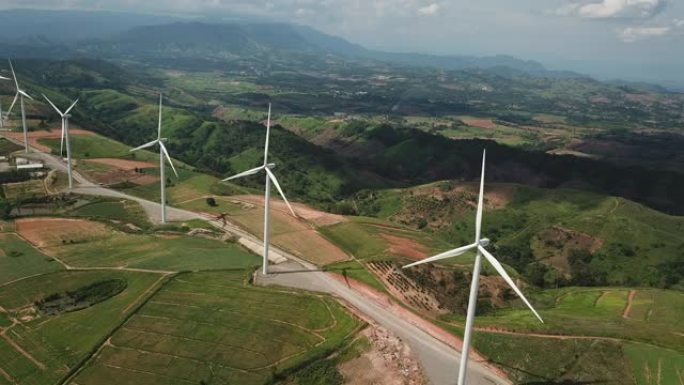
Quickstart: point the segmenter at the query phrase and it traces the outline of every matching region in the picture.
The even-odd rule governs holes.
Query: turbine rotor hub
[[[266,164],[266,166],[267,168],[272,169],[276,167],[276,164],[274,163],[270,163]]]
[[[479,240],[479,245],[483,247],[487,247],[490,243],[490,240],[487,238],[483,238]]]

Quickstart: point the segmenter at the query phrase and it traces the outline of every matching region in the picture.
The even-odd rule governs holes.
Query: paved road
[[[288,253],[271,246],[274,252],[290,261],[272,267],[272,271],[277,272],[266,277],[259,277],[260,283],[279,285],[329,293],[344,299],[380,325],[391,331],[404,340],[417,355],[432,385],[456,385],[460,352],[434,338],[411,323],[394,314],[372,300],[349,288],[340,282],[330,279],[315,266]],[[159,219],[160,207],[159,202],[154,202],[103,187],[91,182],[77,172],[73,172],[74,179],[79,185],[71,191],[81,194],[126,199],[138,202],[146,211],[152,220]],[[509,381],[500,377],[487,368],[471,360],[469,366],[468,385],[510,385]],[[197,219],[206,220],[221,228],[221,222],[194,212],[171,207],[167,207],[167,214],[170,221],[179,221]],[[49,167],[66,173],[66,164],[56,157],[44,153],[34,152],[27,155],[32,158],[43,160]],[[231,224],[223,229],[247,241],[246,244],[260,245],[261,241],[256,237]]]

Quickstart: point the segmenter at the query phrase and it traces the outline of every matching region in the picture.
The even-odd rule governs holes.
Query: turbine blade
[[[255,174],[259,172],[263,169],[264,169],[264,166],[259,166],[259,167],[240,173],[224,179],[221,181],[227,181],[236,179]]]
[[[12,110],[18,99],[19,95],[19,93],[16,93],[14,98],[11,104],[9,109],[7,110],[6,115],[7,116],[9,116]]]
[[[34,100],[31,96],[24,91],[23,90],[19,90],[18,93],[30,99],[30,100]]]
[[[150,147],[154,145],[159,142],[159,140],[156,140],[149,142],[140,146],[130,150],[129,152],[133,152]]]
[[[162,93],[160,93],[159,104],[159,109],[158,128],[158,140],[161,140],[161,136],[162,120]]]
[[[79,99],[77,98],[72,104],[65,112],[64,114],[66,115],[67,114],[74,108],[77,103],[78,103]]]
[[[12,63],[10,59],[8,59],[8,60],[12,74],[15,84],[18,93],[19,89],[19,86],[15,71],[14,70]]]
[[[270,102],[268,108],[267,129],[264,153],[264,166],[266,166],[268,161],[269,142],[270,132],[271,111],[271,104]]]
[[[60,116],[62,116],[64,115],[55,105],[45,94],[42,94],[42,95],[48,102],[53,108],[56,112],[57,111]]]
[[[464,253],[477,247],[477,244],[474,243],[469,245],[464,246],[448,251],[439,254],[407,265],[403,266],[404,269],[423,264],[454,257],[464,254]]]
[[[179,177],[177,172],[175,168],[171,158],[165,146],[162,141],[159,141],[160,147],[168,162],[170,164],[173,171],[177,178]]]
[[[62,124],[61,129],[61,133],[60,152],[60,157],[63,157],[63,152],[65,136],[65,122],[63,117],[61,120]]]
[[[9,80],[11,79],[3,76],[0,76],[0,80]]]
[[[486,150],[483,151],[482,166],[481,177],[479,194],[477,211],[476,220],[476,237],[475,242],[479,243],[480,238],[481,234],[481,228],[483,212],[483,196],[485,173],[485,168]]]
[[[523,301],[540,321],[540,322],[545,323],[537,312],[532,306],[520,290],[515,284],[504,268],[493,255],[488,252],[484,247],[478,245],[478,250],[482,253],[489,262]]]
[[[279,193],[283,199],[294,217],[298,217],[297,216],[295,212],[287,199],[284,194],[284,193],[275,176],[268,167],[265,167],[266,172],[273,183],[277,189]]]

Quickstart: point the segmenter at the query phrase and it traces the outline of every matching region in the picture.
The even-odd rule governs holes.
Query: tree
[[[218,205],[214,197],[207,197],[206,200],[207,205],[213,207],[217,207]]]

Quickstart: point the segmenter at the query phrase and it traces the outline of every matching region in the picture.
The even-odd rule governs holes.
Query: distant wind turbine
[[[71,116],[69,113],[74,107],[77,104],[78,100],[77,98],[65,112],[61,112],[55,105],[47,96],[43,94],[43,96],[54,109],[61,117],[62,125],[61,138],[60,157],[62,157],[63,150],[65,139],[66,139],[67,162],[68,180],[68,185],[69,189],[73,188],[72,175],[71,150],[69,132],[69,117]]]
[[[159,144],[160,153],[159,151],[160,161],[160,174],[161,182],[160,180],[161,198],[161,223],[166,223],[166,202],[165,185],[166,181],[165,174],[165,164],[164,159],[166,158],[171,166],[174,173],[178,178],[178,174],[169,155],[164,143],[167,139],[161,137],[162,121],[162,95],[160,92],[159,107],[158,132],[157,139],[133,149],[129,152],[134,152],[143,149],[154,146],[155,144]]]
[[[24,102],[24,96],[32,100],[34,99],[28,94],[20,88],[11,60],[8,60],[10,67],[14,80],[16,88],[16,93],[12,103],[7,113],[8,117],[11,112],[18,98],[20,99],[20,103],[22,116],[23,136],[24,136],[25,152],[29,153],[28,135]]]
[[[264,246],[262,271],[264,276],[268,274],[269,233],[270,209],[270,190],[271,182],[273,183],[294,217],[298,217],[286,197],[271,169],[275,167],[275,163],[268,163],[268,157],[271,117],[271,106],[270,102],[268,108],[267,129],[264,153],[264,161],[262,165],[258,167],[235,175],[225,179],[222,181],[228,181],[255,174],[264,171],[266,175],[265,182],[264,215],[264,234],[263,238]]]
[[[474,322],[479,285],[479,279],[481,267],[481,257],[484,256],[495,269],[530,309],[543,324],[543,320],[525,297],[502,266],[494,256],[488,252],[485,248],[491,242],[486,238],[481,238],[481,227],[483,212],[483,196],[485,172],[485,165],[486,151],[484,151],[482,161],[482,169],[479,196],[476,218],[475,235],[475,239],[474,243],[454,249],[420,261],[406,265],[402,268],[407,268],[418,265],[454,257],[461,255],[470,250],[476,249],[477,253],[474,266],[469,298],[464,338],[458,377],[458,385],[465,385],[468,356],[472,337],[472,331]]]

